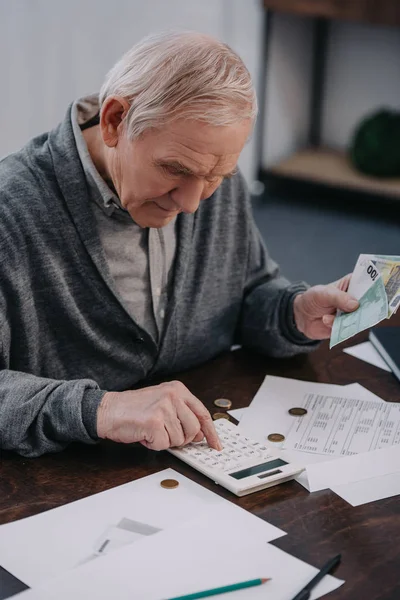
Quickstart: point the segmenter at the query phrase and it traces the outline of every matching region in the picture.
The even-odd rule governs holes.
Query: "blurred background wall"
[[[63,117],[69,103],[79,96],[98,91],[106,73],[119,57],[145,35],[163,29],[178,28],[198,30],[216,36],[232,46],[243,58],[256,82],[259,82],[260,54],[262,27],[262,10],[260,0],[19,0],[0,0],[0,157],[18,149],[30,138],[55,126]],[[241,158],[241,166],[248,180],[254,178],[254,140],[245,149]]]
[[[395,27],[374,26],[358,23],[331,21],[328,42],[326,71],[324,85],[321,144],[341,149],[346,147],[356,126],[364,116],[382,106],[400,108],[400,29]],[[263,166],[267,167],[284,158],[306,143],[309,125],[309,110],[311,83],[312,37],[312,23],[310,19],[297,16],[275,13],[269,46],[266,102],[267,108],[263,135],[265,141],[264,145]]]
[[[146,34],[168,28],[193,29],[211,34],[230,44],[241,56],[252,74],[261,101],[265,90],[267,108],[264,121],[259,121],[253,138],[241,156],[240,165],[249,184],[256,178],[259,165],[267,167],[295,151],[308,140],[312,51],[312,22],[307,18],[280,13],[274,13],[270,39],[264,40],[265,13],[261,0],[0,0],[0,158],[18,149],[32,137],[55,126],[63,117],[70,102],[80,96],[98,91],[107,71],[121,55]],[[349,202],[341,202],[341,192],[330,205],[322,192],[312,199],[298,193],[285,198],[266,192],[254,202],[255,218],[273,256],[281,265],[284,273],[291,279],[305,279],[311,283],[328,282],[351,270],[360,252],[400,254],[400,225],[380,203],[374,204],[368,200],[352,208]],[[367,113],[383,105],[399,108],[400,88],[400,29],[346,22],[332,21],[330,27],[322,116],[322,143],[344,149],[357,122]],[[267,76],[260,87],[265,66],[263,45],[266,40],[269,45]],[[263,139],[262,157],[259,151],[258,139]]]
[[[107,71],[120,56],[145,34],[166,28],[187,28],[209,33],[230,44],[242,57],[251,72],[259,92],[261,78],[264,11],[260,0],[54,0],[0,0],[0,157],[18,149],[30,138],[53,127],[62,118],[69,103],[78,97],[98,90]],[[390,106],[397,105],[400,97],[400,30],[352,23],[333,22],[330,31],[322,129],[323,141],[332,146],[345,147],[355,125],[365,113],[382,104]],[[305,141],[308,129],[308,109],[310,85],[311,43],[311,20],[275,13],[273,35],[270,43],[266,97],[268,109],[265,121],[263,166],[267,166],[284,157]],[[256,134],[241,156],[241,166],[249,182],[255,178],[258,164]]]

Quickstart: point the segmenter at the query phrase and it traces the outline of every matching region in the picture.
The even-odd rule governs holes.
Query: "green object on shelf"
[[[353,164],[358,170],[367,175],[378,177],[400,177],[400,112],[386,109],[383,109],[375,113],[366,117],[357,127],[350,145],[350,157]]]

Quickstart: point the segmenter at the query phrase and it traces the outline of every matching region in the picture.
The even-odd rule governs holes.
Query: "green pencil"
[[[221,587],[207,590],[186,595],[172,598],[168,600],[195,600],[238,590],[255,586],[261,585],[265,583],[271,579],[265,578],[260,578]]]

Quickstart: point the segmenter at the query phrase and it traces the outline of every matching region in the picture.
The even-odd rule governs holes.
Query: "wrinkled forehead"
[[[217,169],[224,170],[235,165],[251,131],[251,121],[245,121],[227,126],[213,126],[198,121],[180,120],[172,123],[157,131],[155,136],[148,141],[153,145],[152,152],[154,160],[179,160],[188,161],[199,168],[207,172]]]

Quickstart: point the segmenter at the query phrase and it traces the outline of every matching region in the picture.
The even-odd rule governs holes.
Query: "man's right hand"
[[[164,450],[171,447],[183,446],[191,442],[199,442],[205,437],[210,446],[220,451],[222,447],[209,412],[202,403],[180,381],[173,381],[135,391],[115,392],[107,392],[104,396],[98,409],[97,418],[97,432],[99,437],[123,443],[130,443],[139,442],[149,449],[158,450]]]

